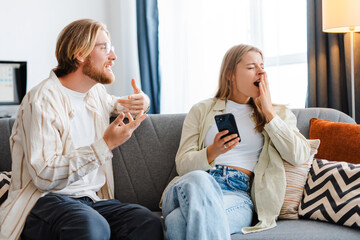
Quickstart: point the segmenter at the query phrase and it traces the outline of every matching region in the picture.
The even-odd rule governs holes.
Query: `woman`
[[[276,106],[272,104],[267,77],[264,71],[263,56],[260,50],[252,46],[242,44],[232,47],[224,56],[220,73],[218,90],[214,98],[203,101],[193,106],[186,118],[184,123],[180,145],[175,160],[178,173],[181,177],[172,181],[164,192],[162,206],[162,210],[165,221],[167,239],[230,239],[231,234],[241,232],[246,233],[270,228],[276,226],[275,220],[279,214],[284,199],[286,183],[283,160],[295,165],[301,164],[310,156],[310,146],[304,137],[299,132],[296,126],[296,118],[290,110],[283,106]],[[222,138],[228,131],[218,132],[213,116],[231,112],[235,117],[240,136],[235,134]],[[250,227],[254,210],[257,212],[259,222],[256,226]]]

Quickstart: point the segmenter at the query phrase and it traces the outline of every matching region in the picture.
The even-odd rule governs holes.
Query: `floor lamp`
[[[354,67],[354,56],[353,33],[360,31],[360,16],[359,12],[360,6],[360,0],[322,0],[322,15],[323,31],[331,33],[343,33],[350,32],[351,60],[351,91],[352,109],[351,114],[353,119],[355,120],[355,90]]]

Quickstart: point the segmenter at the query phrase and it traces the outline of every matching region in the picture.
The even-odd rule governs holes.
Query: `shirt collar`
[[[213,109],[216,111],[224,111],[226,108],[226,101],[224,100],[220,100],[222,99],[215,98],[216,100],[215,104]]]

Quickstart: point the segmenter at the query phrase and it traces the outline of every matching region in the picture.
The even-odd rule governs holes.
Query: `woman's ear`
[[[230,84],[233,78],[231,74],[232,73],[227,73],[226,76],[226,78],[229,83]]]

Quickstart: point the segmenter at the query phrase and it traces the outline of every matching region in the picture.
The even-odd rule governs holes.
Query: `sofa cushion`
[[[346,227],[325,222],[303,219],[297,220],[281,220],[277,221],[277,227],[264,231],[249,234],[245,234],[239,233],[231,235],[231,240],[316,240],[332,240],[336,239],[349,240],[359,240],[359,230]]]
[[[3,171],[5,172],[0,172],[0,205],[5,201],[8,195],[9,185],[11,176],[11,172],[7,172]]]
[[[177,175],[174,160],[179,144],[183,122],[185,118],[186,114],[150,114],[134,132],[131,138],[123,144],[113,150],[114,157],[112,161],[114,174],[115,188],[115,198],[122,202],[131,203],[137,203],[146,207],[153,211],[159,211],[159,204],[162,192],[170,181]]]
[[[360,126],[356,124],[344,123],[336,122],[314,118],[310,119],[309,139],[320,139],[321,143],[318,152],[315,156],[316,158],[325,159],[332,161],[343,161],[356,164],[360,164],[360,150],[359,146],[360,138]]]
[[[314,159],[313,163],[308,176],[304,191],[304,197],[300,204],[299,215],[305,218],[330,222],[342,225],[360,228],[360,173],[360,164],[352,164],[344,162],[336,162],[319,159]]]
[[[286,176],[286,189],[284,202],[281,209],[280,214],[278,218],[281,219],[298,219],[298,208],[303,195],[303,191],[307,176],[313,160],[314,156],[316,153],[320,143],[320,140],[316,139],[317,140],[308,140],[311,147],[310,156],[308,160],[303,164],[298,166],[294,166],[284,161],[285,172]]]

